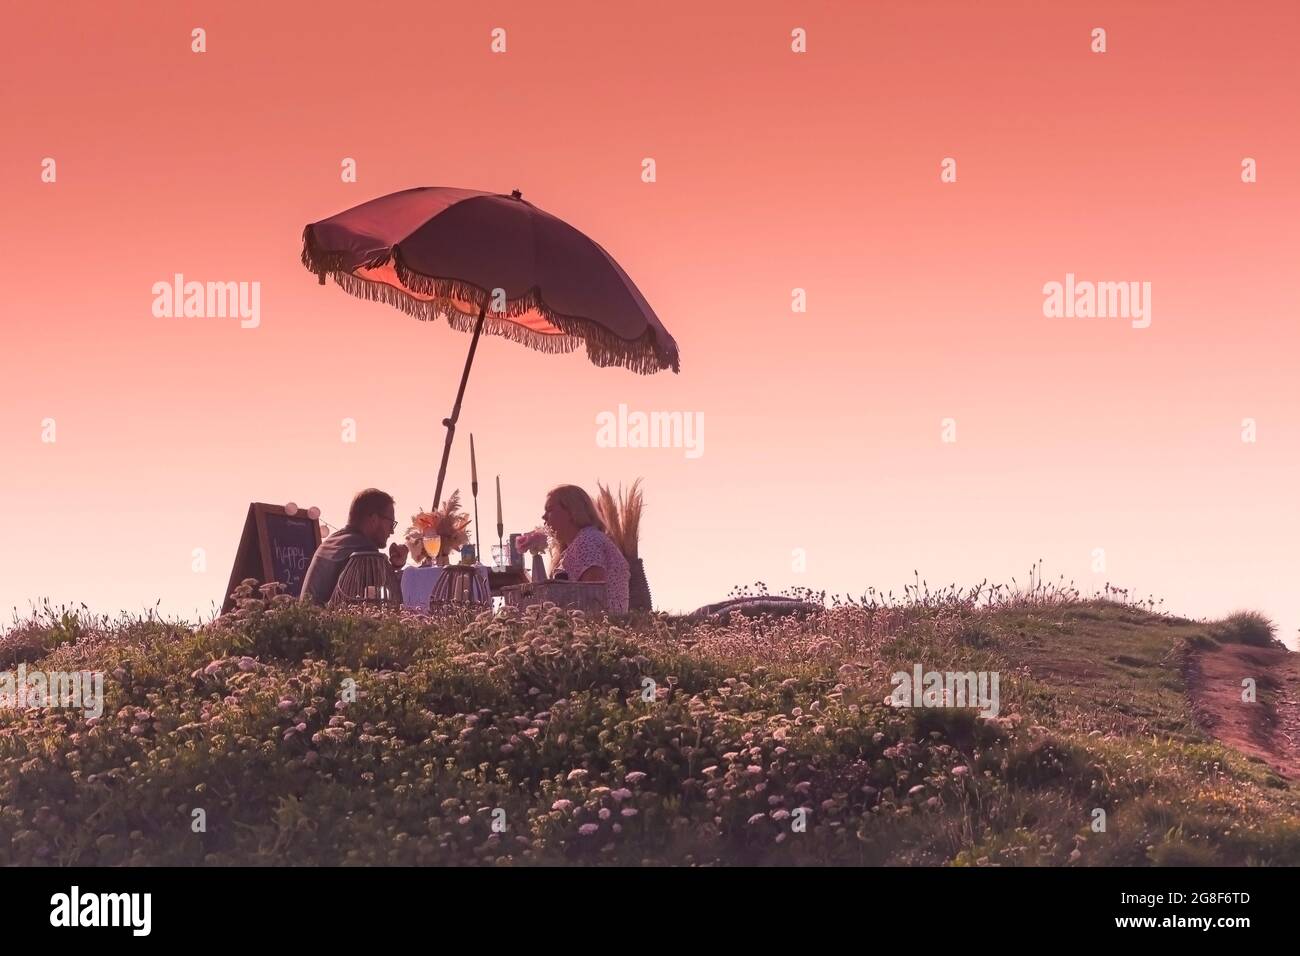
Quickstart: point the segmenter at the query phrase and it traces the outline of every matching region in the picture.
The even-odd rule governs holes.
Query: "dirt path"
[[[1196,650],[1189,659],[1188,685],[1194,712],[1199,722],[1220,741],[1248,755],[1258,757],[1280,774],[1292,780],[1300,779],[1300,655],[1281,649],[1226,644],[1212,650]],[[1256,703],[1242,701],[1243,678],[1253,678],[1256,683]]]

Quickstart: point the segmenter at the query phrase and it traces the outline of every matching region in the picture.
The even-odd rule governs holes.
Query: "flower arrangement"
[[[461,511],[459,491],[455,490],[439,509],[431,512],[422,511],[412,516],[412,523],[426,539],[438,538],[438,545],[436,549],[427,549],[436,552],[436,559],[439,565],[446,565],[449,552],[468,543],[467,529],[471,521],[470,517]]]
[[[516,537],[516,547],[521,553],[526,552],[536,555],[542,554],[549,545],[549,537],[545,529],[537,526],[533,531],[521,534]]]
[[[625,494],[620,484],[617,498],[609,488],[598,482],[597,511],[606,528],[607,534],[630,563],[638,560],[639,531],[644,505],[643,493],[640,489],[641,478],[633,482],[630,490]]]
[[[607,534],[628,562],[631,577],[629,585],[629,609],[635,611],[652,611],[652,600],[643,562],[639,557],[639,533],[644,504],[644,496],[640,489],[641,478],[633,482],[629,491],[625,493],[620,483],[617,498],[609,488],[598,482],[597,511],[606,528]]]

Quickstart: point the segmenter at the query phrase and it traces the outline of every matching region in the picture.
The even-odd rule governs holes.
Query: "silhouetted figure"
[[[317,549],[310,563],[303,582],[300,599],[323,605],[327,603],[349,558],[359,551],[381,551],[396,528],[395,503],[391,495],[378,489],[370,488],[357,493],[351,504],[347,524],[324,540]]]
[[[543,520],[557,546],[558,556],[553,563],[552,573],[555,580],[569,579],[584,582],[600,582],[605,585],[606,607],[612,613],[628,613],[630,570],[627,560],[608,536],[594,504],[584,489],[573,485],[561,485],[551,490],[545,500]]]

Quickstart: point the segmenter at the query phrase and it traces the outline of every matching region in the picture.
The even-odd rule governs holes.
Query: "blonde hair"
[[[588,527],[595,527],[604,534],[606,526],[600,517],[594,502],[584,489],[575,485],[561,485],[553,488],[546,494],[546,500],[555,502],[568,512],[579,530]],[[552,538],[550,550],[551,566],[553,569],[564,549],[558,539]]]
[[[607,529],[599,515],[593,500],[583,488],[575,485],[559,485],[547,492],[546,501],[553,501],[561,506],[568,512],[579,529],[592,526],[604,533]]]

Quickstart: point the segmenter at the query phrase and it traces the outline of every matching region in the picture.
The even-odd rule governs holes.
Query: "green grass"
[[[1258,631],[1235,623],[1209,627],[1129,605],[1059,594],[986,606],[934,598],[927,591],[902,606],[838,605],[810,618],[714,625],[646,615],[620,625],[556,610],[426,619],[392,612],[348,613],[245,597],[241,611],[202,628],[150,617],[113,621],[51,608],[0,635],[0,665],[105,672],[104,717],[92,723],[78,711],[0,710],[0,864],[674,864],[1069,865],[1300,865],[1300,794],[1266,767],[1205,737],[1192,717],[1183,676],[1189,650]],[[1000,713],[990,720],[967,708],[890,708],[891,673],[925,669],[1000,673]]]
[[[1276,639],[1276,629],[1274,624],[1263,615],[1252,611],[1239,611],[1212,625],[1209,636],[1221,643],[1237,643],[1260,647],[1274,647],[1282,645]]]

